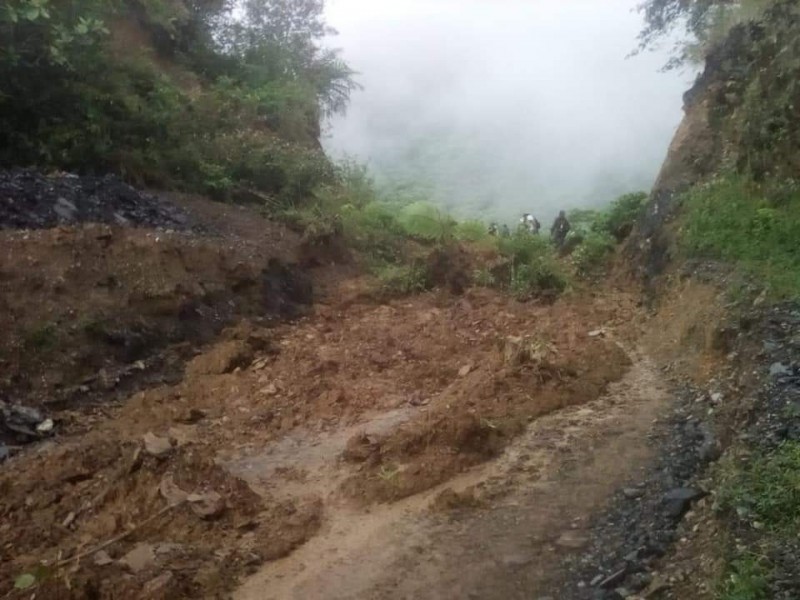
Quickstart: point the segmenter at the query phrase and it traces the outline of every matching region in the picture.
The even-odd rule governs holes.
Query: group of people
[[[551,238],[558,249],[563,247],[571,227],[564,211],[560,211],[553,224],[550,230]],[[530,213],[524,213],[520,221],[519,229],[532,235],[539,235],[541,228],[540,222]],[[489,227],[489,234],[495,236],[509,237],[511,233],[508,226],[504,224],[500,229],[496,223],[492,222]]]

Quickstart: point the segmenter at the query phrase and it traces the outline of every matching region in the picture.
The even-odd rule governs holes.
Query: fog
[[[648,52],[626,60],[642,24],[640,15],[633,10],[639,0],[328,0],[327,21],[340,32],[329,44],[342,49],[343,57],[357,72],[364,90],[354,94],[347,115],[333,119],[323,142],[330,156],[349,156],[367,164],[379,183],[417,196],[423,195],[460,215],[509,221],[525,210],[549,221],[560,207],[599,207],[623,192],[650,188],[681,115],[682,95],[693,77],[690,73],[660,72],[668,57],[664,52]]]

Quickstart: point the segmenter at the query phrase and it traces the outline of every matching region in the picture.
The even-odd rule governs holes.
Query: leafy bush
[[[408,265],[386,265],[379,269],[377,273],[382,292],[392,296],[402,296],[421,292],[430,288],[430,282],[426,268],[422,264],[415,263]]]
[[[486,225],[480,221],[474,220],[461,221],[456,225],[454,235],[457,240],[468,242],[478,242],[483,241],[490,237],[488,233],[488,229]]]
[[[510,288],[516,298],[523,300],[538,296],[553,297],[557,296],[565,290],[567,281],[561,270],[556,262],[546,257],[539,257],[528,263],[520,264],[514,269]]]
[[[764,280],[773,294],[782,297],[797,296],[800,292],[800,221],[800,188],[792,182],[778,184],[774,182],[758,183],[744,176],[727,176],[696,188],[686,195],[684,201],[685,207],[681,237],[681,247],[689,255],[733,262]]]
[[[497,285],[497,281],[494,275],[487,269],[477,269],[473,272],[472,279],[475,285],[482,287],[492,288]]]
[[[511,261],[511,279],[509,286],[512,293],[519,299],[526,299],[536,296],[555,296],[563,292],[567,284],[567,280],[562,267],[556,260],[551,244],[542,236],[534,236],[524,232],[518,232],[507,238],[499,238],[498,243],[500,253]]]
[[[605,233],[590,232],[584,236],[582,241],[571,255],[573,263],[579,276],[588,277],[599,274],[608,264],[608,260],[612,254],[615,246],[614,239],[609,235]]]
[[[502,255],[510,259],[515,264],[528,264],[543,256],[552,257],[552,247],[544,236],[535,236],[525,232],[516,232],[511,236],[498,239],[498,247]]]
[[[612,236],[619,242],[625,239],[630,233],[649,196],[644,192],[637,192],[623,195],[613,201],[608,209],[599,214],[592,226],[592,231],[599,233],[606,233]]]
[[[435,206],[425,202],[415,202],[402,208],[397,218],[407,234],[412,237],[422,240],[442,243],[452,238],[456,230],[457,223],[452,217]]]

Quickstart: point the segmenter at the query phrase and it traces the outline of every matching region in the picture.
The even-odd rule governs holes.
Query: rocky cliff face
[[[673,220],[679,211],[681,195],[691,187],[725,171],[749,172],[755,177],[796,177],[800,170],[800,38],[800,13],[797,0],[777,2],[759,21],[742,24],[733,28],[723,42],[710,51],[703,72],[684,97],[685,116],[672,141],[665,161],[654,185],[646,211],[639,222],[628,249],[634,259],[638,274],[651,283],[662,273],[671,260]]]

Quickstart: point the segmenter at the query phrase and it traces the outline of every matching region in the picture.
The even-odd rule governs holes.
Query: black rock
[[[186,229],[188,221],[186,214],[179,208],[152,195],[138,191],[115,176],[78,176],[66,174],[50,176],[34,169],[13,169],[0,171],[0,229],[29,229],[50,228],[60,225],[89,222],[171,229]]]
[[[705,496],[705,492],[692,488],[675,488],[665,493],[662,499],[666,514],[672,518],[679,519],[689,510],[691,503]]]

